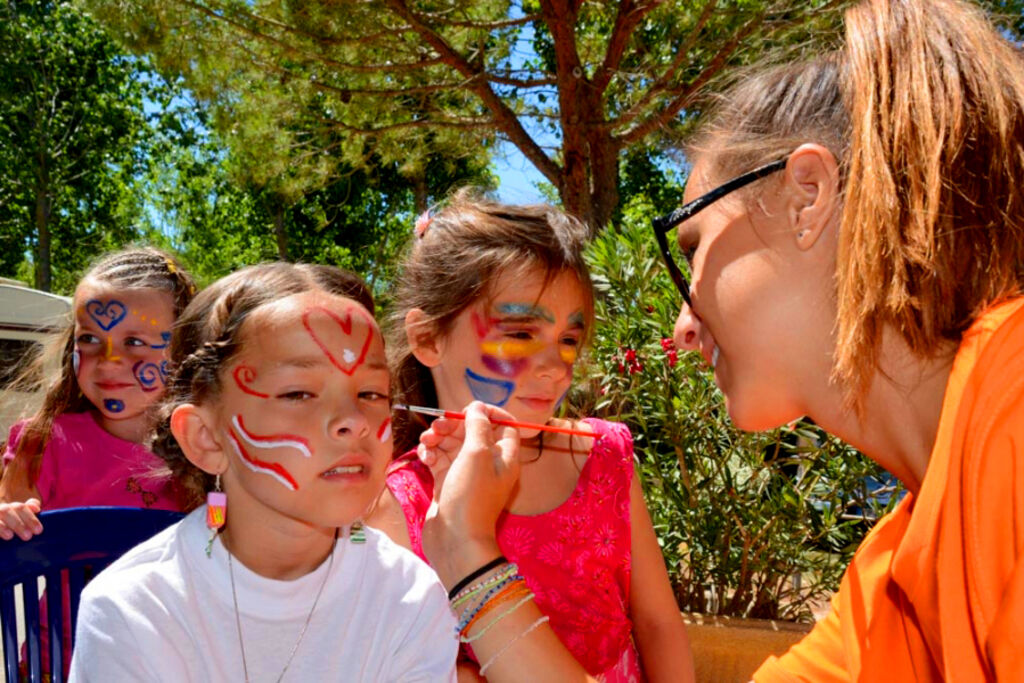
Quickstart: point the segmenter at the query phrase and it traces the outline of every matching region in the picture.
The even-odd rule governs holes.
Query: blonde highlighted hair
[[[863,397],[877,368],[880,336],[887,326],[902,337],[913,352],[925,358],[949,351],[986,307],[1021,293],[1024,279],[1024,67],[1020,53],[976,7],[959,0],[865,0],[847,11],[845,46],[811,62],[766,69],[736,85],[721,97],[715,112],[696,139],[697,153],[711,149],[716,173],[738,172],[784,155],[803,142],[818,142],[829,148],[839,161],[844,199],[836,265],[837,341],[832,377],[845,388],[853,405]]]

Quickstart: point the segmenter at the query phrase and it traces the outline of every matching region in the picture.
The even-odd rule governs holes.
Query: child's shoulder
[[[412,552],[396,543],[388,537],[386,533],[375,528],[363,525],[359,531],[365,538],[365,544],[369,552],[368,561],[377,563],[382,570],[394,578],[401,577],[403,583],[414,584],[423,582],[430,583],[436,582],[440,585],[436,573],[421,559]],[[360,545],[364,544],[352,540],[353,536],[348,542]]]
[[[629,427],[621,422],[610,421],[594,417],[588,417],[574,423],[583,426],[593,432],[590,451],[592,456],[596,454],[606,455],[626,455],[631,460],[633,452],[633,441]]]

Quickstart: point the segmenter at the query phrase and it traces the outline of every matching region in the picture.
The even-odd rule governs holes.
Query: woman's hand
[[[467,574],[500,554],[495,537],[496,522],[511,496],[519,475],[519,435],[515,428],[492,425],[490,418],[512,419],[511,415],[501,409],[474,401],[466,409],[466,421],[438,418],[421,437],[420,457],[435,473],[435,505],[427,517],[423,532],[423,550],[446,586],[451,586]]]

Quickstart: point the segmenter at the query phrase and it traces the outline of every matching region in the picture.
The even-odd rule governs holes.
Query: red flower
[[[636,360],[636,352],[632,349],[627,349],[625,352],[625,361],[633,364]]]

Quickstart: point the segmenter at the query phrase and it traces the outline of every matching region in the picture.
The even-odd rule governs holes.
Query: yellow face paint
[[[108,336],[106,340],[104,358],[105,360],[114,361],[121,360],[121,356],[114,356],[112,349],[112,338]]]
[[[562,361],[570,365],[574,364],[578,355],[576,347],[560,347],[559,352]]]
[[[496,341],[483,341],[480,345],[481,351],[485,354],[504,359],[513,359],[531,356],[541,352],[545,347],[545,342],[536,340],[526,340],[504,339]]]

